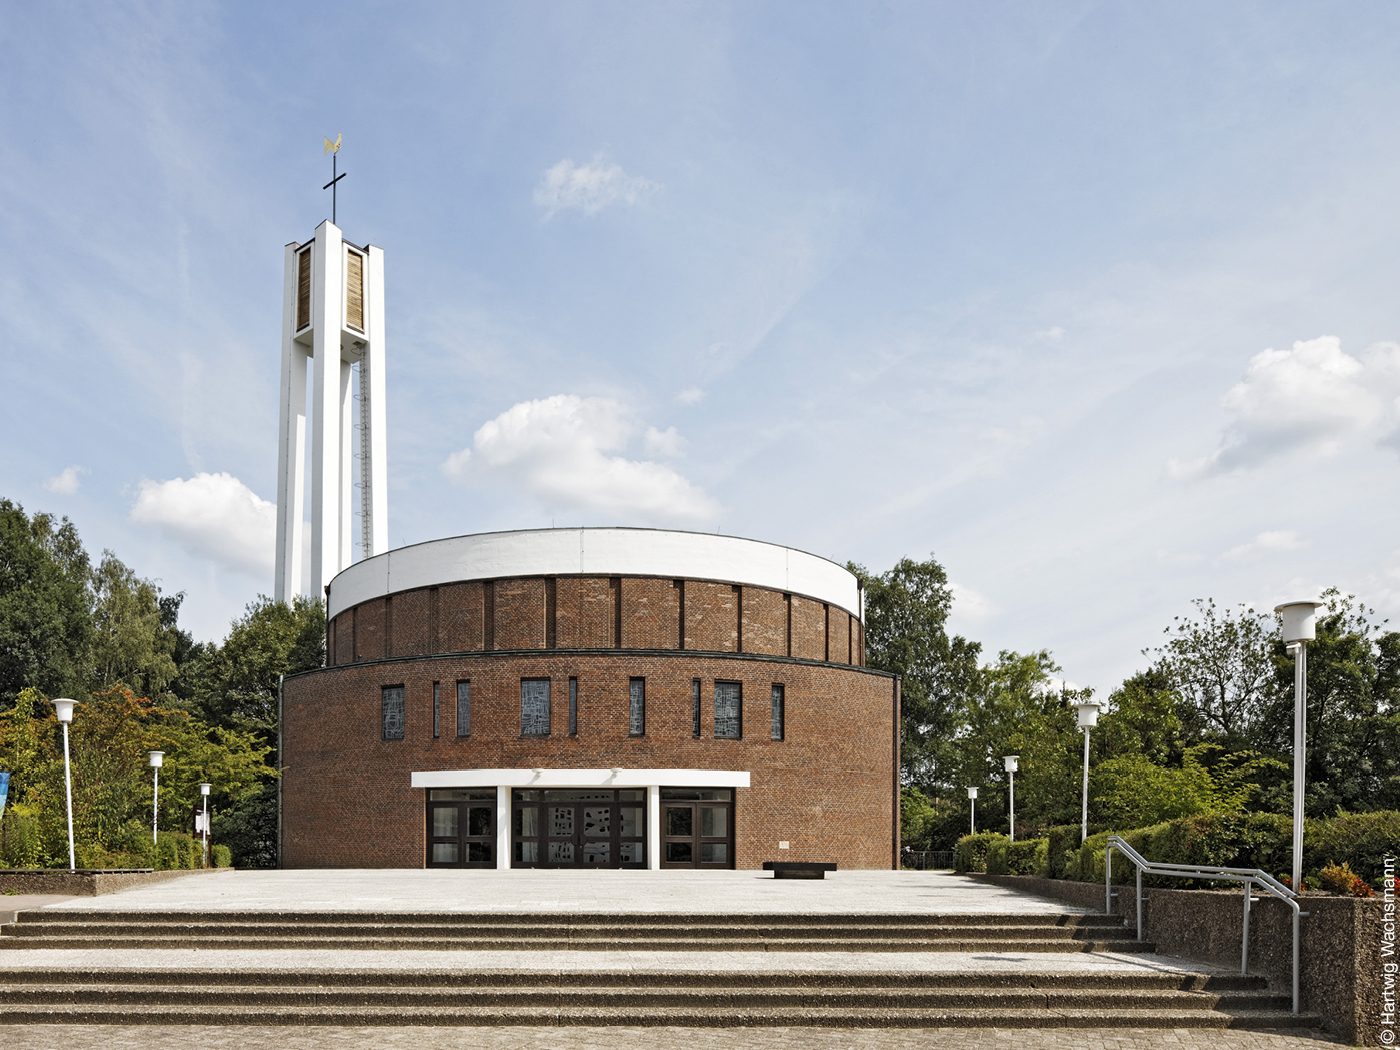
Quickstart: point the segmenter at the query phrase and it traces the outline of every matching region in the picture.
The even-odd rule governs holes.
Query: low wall
[[[1300,1009],[1319,1015],[1329,1031],[1350,1043],[1380,1046],[1382,966],[1381,953],[1383,902],[1378,898],[1364,899],[1307,894],[1300,902],[1306,914],[1300,922]],[[1160,953],[1239,967],[1242,934],[1243,890],[1185,890],[1144,887],[1144,938],[1155,942]],[[1292,979],[1291,910],[1281,901],[1267,896],[1250,907],[1249,971],[1266,977],[1275,990],[1291,995]],[[1104,884],[1019,876],[977,875],[973,878],[1099,910],[1104,908]],[[1133,925],[1137,918],[1133,884],[1115,885],[1114,911]]]
[[[234,870],[230,868],[212,869],[139,870],[117,870],[81,869],[75,872],[61,869],[20,869],[0,870],[0,893],[12,893],[42,895],[94,896],[192,875]]]

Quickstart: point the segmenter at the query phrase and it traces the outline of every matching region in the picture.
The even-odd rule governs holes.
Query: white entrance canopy
[[[662,787],[722,788],[749,788],[751,775],[745,771],[681,769],[628,769],[622,768],[582,769],[512,768],[426,771],[411,772],[411,786],[416,789],[469,788],[494,788],[496,792],[496,856],[498,869],[509,869],[513,850],[511,790],[517,788],[645,788],[647,792],[647,855],[649,868],[659,871],[661,860],[660,795]]]

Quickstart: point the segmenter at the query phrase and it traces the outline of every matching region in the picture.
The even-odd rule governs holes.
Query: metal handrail
[[[1255,887],[1285,902],[1292,909],[1292,1013],[1299,1014],[1299,929],[1302,912],[1297,901],[1298,894],[1262,870],[1208,866],[1173,864],[1149,861],[1143,857],[1120,836],[1111,835],[1105,847],[1105,878],[1106,912],[1112,915],[1112,852],[1115,848],[1136,865],[1136,898],[1137,940],[1143,940],[1142,911],[1142,874],[1241,882],[1244,890],[1241,974],[1247,974],[1250,907],[1252,899],[1251,887]]]

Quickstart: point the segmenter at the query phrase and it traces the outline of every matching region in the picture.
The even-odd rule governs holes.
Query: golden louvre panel
[[[362,332],[364,331],[364,290],[363,256],[355,252],[347,252],[346,281],[346,321],[348,326]]]
[[[304,328],[310,323],[311,301],[311,270],[312,262],[310,248],[299,253],[298,260],[296,317],[295,330],[299,331]]]

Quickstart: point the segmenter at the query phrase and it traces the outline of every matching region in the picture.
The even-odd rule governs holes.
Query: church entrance
[[[733,834],[733,792],[729,789],[705,789],[661,788],[662,823],[662,868],[692,868],[729,869],[734,867]]]
[[[495,821],[496,793],[494,789],[434,789],[429,792],[427,817],[428,852],[427,867],[495,868],[496,864]]]
[[[645,868],[645,789],[544,789],[513,791],[513,868]]]

